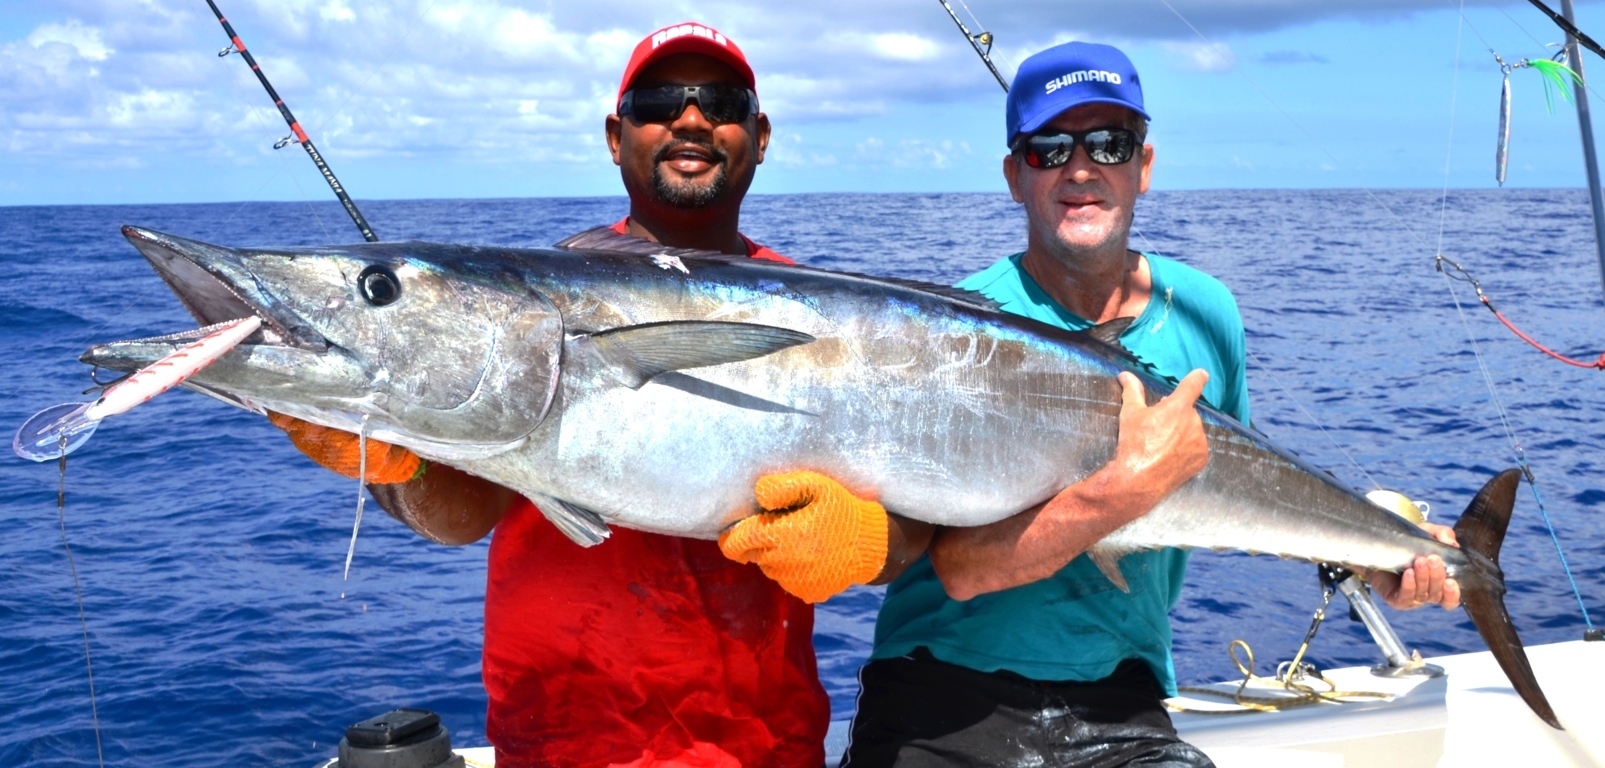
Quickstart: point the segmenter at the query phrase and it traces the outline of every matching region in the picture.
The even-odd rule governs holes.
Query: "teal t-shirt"
[[[1182,549],[1165,549],[1126,555],[1119,565],[1132,591],[1120,592],[1084,554],[1047,579],[960,602],[949,598],[926,557],[922,557],[889,587],[877,621],[872,659],[895,658],[923,646],[942,661],[988,672],[1004,670],[1042,681],[1089,681],[1109,676],[1123,659],[1145,660],[1169,695],[1176,695],[1168,613],[1178,600],[1189,554]],[[1245,368],[1245,335],[1235,300],[1219,280],[1159,255],[1145,254],[1152,277],[1152,298],[1143,313],[1121,336],[1123,345],[1162,374],[1178,379],[1197,367],[1211,373],[1203,398],[1246,425],[1249,415]],[[1015,254],[962,281],[958,287],[978,292],[1000,303],[1004,311],[1070,330],[1085,330],[1093,324],[1058,305],[1021,267],[1022,254]]]

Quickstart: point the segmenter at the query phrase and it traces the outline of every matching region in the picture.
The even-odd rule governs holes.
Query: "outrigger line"
[[[231,46],[219,52],[218,57],[225,57],[233,53],[240,54],[266,90],[292,131],[291,135],[284,137],[274,144],[275,151],[292,143],[299,143],[305,150],[364,237],[367,242],[378,242],[379,238],[372,230],[288,107],[276,92],[263,71],[213,0],[206,0],[231,41]]]
[[[1453,279],[1469,283],[1473,288],[1480,302],[1490,310],[1500,322],[1524,341],[1550,357],[1573,366],[1598,370],[1605,370],[1605,352],[1601,353],[1598,359],[1591,362],[1582,361],[1558,353],[1540,343],[1519,329],[1496,308],[1480,286],[1480,282],[1467,270],[1456,262],[1438,253],[1435,258],[1437,271]]]

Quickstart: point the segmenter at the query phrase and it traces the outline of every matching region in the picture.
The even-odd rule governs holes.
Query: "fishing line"
[[[1241,67],[1237,67],[1233,69],[1241,77],[1273,107],[1281,114],[1318,150],[1336,167],[1342,167],[1342,163],[1311,133],[1273,98]],[[1383,211],[1395,220],[1401,231],[1413,238],[1423,250],[1427,250],[1427,243],[1414,228],[1410,227],[1404,218],[1395,211],[1376,195],[1374,191],[1362,184],[1357,187]],[[1230,50],[1215,43],[1195,26],[1167,0],[1158,0],[1203,41],[1221,54],[1229,54]]]
[[[1501,7],[1495,6],[1508,20],[1525,34],[1542,49],[1557,44],[1549,43],[1544,43],[1527,30]],[[1586,84],[1586,77],[1583,82],[1583,87],[1597,98],[1601,98],[1605,101],[1605,97],[1601,97],[1599,93]],[[1564,48],[1564,42],[1559,44]]]
[[[364,509],[366,495],[367,431],[369,415],[364,414],[359,425],[358,433],[359,443],[359,460],[358,485],[356,512],[352,533],[344,568],[343,581],[349,579],[349,571],[353,557]],[[341,592],[341,597],[345,598],[345,593]]]
[[[379,73],[380,69],[376,67],[371,69],[368,75],[356,89],[350,92],[334,113],[318,126],[318,133],[322,134],[332,121],[341,115],[357,93],[365,91],[368,84],[375,75]],[[410,37],[418,24],[435,6],[439,4],[440,0],[432,0],[428,6],[424,8],[407,28],[402,37],[395,47],[399,49]]]
[[[1500,8],[1500,12],[1533,41],[1547,54],[1547,48],[1558,45],[1564,50],[1564,43],[1544,43],[1530,33]],[[1462,5],[1460,17],[1465,26],[1470,29],[1483,45],[1491,53],[1495,53],[1494,47],[1477,29],[1470,19],[1465,18]],[[1602,98],[1599,92],[1588,86],[1585,80],[1580,84],[1597,98]]]
[[[1350,464],[1364,476],[1378,491],[1384,488],[1335,438],[1312,412],[1306,408],[1300,399],[1295,397],[1267,365],[1245,344],[1245,351],[1255,364],[1257,370],[1268,376],[1274,385],[1288,401],[1292,403],[1306,418]],[[1164,256],[1140,228],[1133,222],[1132,228],[1147,246],[1148,250],[1157,255]]]
[[[246,208],[257,203],[256,199],[268,185],[277,178],[281,171],[275,171],[266,177],[264,181],[231,212],[222,222],[219,226],[226,226]]]
[[[97,751],[98,764],[101,768],[105,765],[98,713],[97,698],[94,685],[90,644],[87,626],[87,619],[81,586],[72,551],[68,542],[64,516],[65,498],[65,480],[67,457],[67,438],[64,432],[59,438],[59,446],[61,454],[58,460],[59,478],[57,505],[61,541],[68,561],[78,608],[91,703],[92,723]]]
[[[979,20],[968,6],[965,0],[959,0],[960,4],[964,9],[978,29],[986,30],[986,28]],[[1000,60],[1011,70],[1018,71],[1018,67],[1011,62],[1008,58],[998,54],[992,54],[989,47],[988,55]]]
[[[253,197],[257,195],[282,172],[288,172],[288,176],[297,189],[299,195],[321,230],[327,242],[333,242],[332,237],[311,203],[311,197],[299,183],[287,157],[275,151],[271,154],[281,161],[280,170],[273,173],[252,193]],[[273,127],[259,115],[261,114],[248,97],[244,102],[250,112],[264,129],[271,132]],[[248,198],[224,221],[225,225],[248,206],[256,203]],[[243,90],[249,90],[236,73],[235,80],[237,87]]]
[[[1370,473],[1353,458],[1314,415],[1298,398],[1294,397],[1291,393],[1259,358],[1245,345],[1245,350],[1254,360],[1259,369],[1264,371],[1272,378],[1273,382],[1289,401],[1293,403],[1345,458],[1368,480],[1379,489],[1383,488]],[[1319,143],[1289,114],[1249,77],[1239,69],[1239,73],[1269,102],[1302,132],[1313,143],[1320,147]],[[1166,0],[1160,0],[1185,24],[1207,44],[1221,52],[1219,47],[1192,24]],[[986,51],[976,45],[977,37],[971,37],[971,43],[983,60],[998,78],[1005,91],[1009,88],[988,57],[990,49],[990,39]],[[1397,220],[1403,225],[1403,220],[1389,208],[1368,189],[1364,189],[1368,196]],[[1142,230],[1133,221],[1132,227],[1143,241],[1148,244],[1150,250],[1157,254],[1160,253]],[[968,35],[968,31],[954,14],[953,18],[962,32]],[[1322,151],[1337,165],[1337,160],[1322,147]],[[970,15],[978,27],[981,26],[971,11]],[[960,4],[970,13],[968,6],[961,0]],[[945,0],[941,0],[943,5],[952,13]]]
[[[1500,420],[1515,451],[1517,463],[1521,466],[1547,525],[1563,566],[1582,611],[1589,636],[1596,632],[1566,560],[1540,495],[1533,475],[1496,391],[1489,371],[1477,345],[1456,293],[1450,284],[1450,290],[1472,346],[1480,370],[1498,411]],[[1264,98],[1295,126],[1306,138],[1336,165],[1338,161],[1322,144],[1239,67],[1237,72]],[[1367,187],[1361,186],[1362,191],[1396,222],[1400,229],[1418,242],[1423,248],[1427,245],[1415,230],[1405,225],[1404,219]],[[1167,0],[1158,0],[1164,5],[1206,43],[1220,51],[1220,47],[1199,30]],[[1475,28],[1467,22],[1467,27],[1477,34]]]
[[[978,33],[971,33],[953,9],[947,0],[938,0],[972,48],[992,74],[1006,94],[1009,90],[1008,82],[997,68],[990,55],[994,39],[992,34],[984,29]],[[977,27],[981,27],[979,21],[970,13],[972,19]],[[969,11],[966,5],[964,10]]]
[[[1513,429],[1504,406],[1495,388],[1491,373],[1485,361],[1449,275],[1446,271],[1440,270],[1453,299],[1462,324],[1465,329],[1479,368],[1516,457],[1517,462],[1527,480],[1573,593],[1585,622],[1585,639],[1596,632],[1589,613],[1563,551],[1560,541],[1537,485],[1535,476],[1526,458],[1523,448]]]
[[[1533,473],[1496,390],[1491,375],[1454,286],[1450,273],[1442,268],[1442,247],[1450,169],[1448,157],[1446,158],[1439,230],[1438,270],[1448,288],[1483,378],[1519,465],[1523,472],[1545,524],[1585,623],[1585,638],[1596,631],[1584,600],[1570,568],[1547,508],[1544,503]],[[1452,157],[1452,141],[1460,64],[1460,44],[1461,34],[1457,25],[1456,69],[1454,82],[1456,90],[1452,92],[1451,101],[1449,157]],[[1487,42],[1464,15],[1464,0],[1460,1],[1459,15],[1460,25],[1471,30],[1487,46]]]
[[[1438,232],[1436,253],[1442,254],[1446,223],[1446,208],[1453,151],[1453,141],[1458,94],[1458,79],[1461,71],[1463,38],[1463,32],[1467,24],[1464,14],[1464,0],[1460,0],[1460,10],[1458,17],[1455,53],[1455,64],[1453,72],[1449,121],[1447,132],[1448,137],[1444,170],[1444,180],[1440,200],[1440,218]]]
[[[278,94],[252,54],[213,0],[205,0],[232,44],[217,54],[220,58],[237,53],[249,67],[279,111],[291,132],[272,146],[276,150],[293,143],[299,144],[317,168],[366,241],[375,243],[379,240],[321,155],[288,106]]]

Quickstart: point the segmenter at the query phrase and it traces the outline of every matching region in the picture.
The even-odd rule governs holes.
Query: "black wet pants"
[[[1110,676],[1094,682],[1039,682],[1007,672],[985,673],[936,660],[922,647],[906,657],[871,662],[861,672],[862,689],[843,768],[918,768],[960,766],[1042,766],[1046,768],[1112,768],[1116,766],[1142,766],[1146,768],[1214,768],[1208,756],[1179,738],[1165,710],[1158,685],[1146,663],[1129,659]]]

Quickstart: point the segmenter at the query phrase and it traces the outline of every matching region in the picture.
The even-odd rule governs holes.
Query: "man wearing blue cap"
[[[872,662],[861,672],[862,690],[847,763],[853,767],[945,765],[1211,765],[1209,758],[1177,737],[1161,700],[1175,691],[1168,612],[1179,596],[1188,553],[1174,549],[1130,554],[1119,565],[1131,590],[1122,593],[1084,553],[1092,543],[1143,514],[1205,466],[1209,451],[1194,403],[1200,395],[1246,423],[1249,414],[1244,369],[1244,332],[1234,299],[1217,280],[1174,261],[1126,247],[1136,198],[1148,189],[1154,151],[1143,143],[1148,119],[1137,72],[1124,53],[1105,45],[1070,43],[1046,50],[1023,62],[1007,98],[1008,155],[1002,165],[1012,196],[1027,212],[1028,246],[959,284],[996,300],[1005,310],[1074,331],[1121,318],[1124,346],[1168,376],[1184,377],[1174,393],[1149,407],[1138,379],[1123,373],[1124,398],[1116,456],[1102,469],[1038,507],[989,526],[940,530],[927,553],[889,587],[877,624]]]
[[[1112,322],[1127,324],[1119,339],[1133,354],[1181,382],[1172,394],[1149,406],[1139,380],[1124,373],[1117,452],[1105,466],[1038,507],[986,527],[940,529],[927,552],[889,587],[877,623],[872,660],[861,673],[862,691],[844,766],[1210,766],[1210,758],[1178,738],[1162,702],[1176,693],[1168,613],[1179,597],[1188,555],[1177,549],[1132,553],[1117,564],[1130,590],[1122,593],[1084,553],[1093,543],[1147,512],[1208,464],[1208,445],[1194,405],[1200,396],[1244,423],[1249,422],[1244,331],[1234,298],[1219,281],[1176,261],[1127,248],[1136,198],[1147,191],[1155,153],[1144,141],[1148,121],[1138,75],[1128,57],[1108,45],[1071,43],[1045,50],[1023,62],[1007,98],[1008,155],[1002,165],[1011,193],[1027,212],[1028,247],[960,283],[1011,312],[1074,331]],[[1402,579],[1377,582],[1394,607],[1458,603],[1458,594],[1440,564],[1420,563]]]

